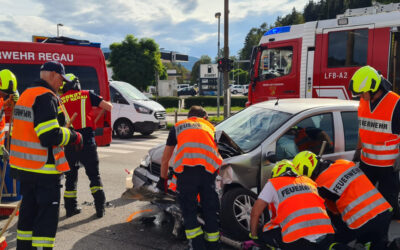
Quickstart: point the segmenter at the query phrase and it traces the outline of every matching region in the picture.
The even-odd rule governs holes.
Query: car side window
[[[326,113],[310,117],[307,118],[301,121],[291,128],[282,136],[277,140],[276,147],[276,155],[278,160],[285,159],[292,159],[298,152],[306,150],[319,154],[323,141],[327,141],[327,144],[324,153],[333,153],[334,149],[334,138],[333,117],[331,113]]]
[[[345,146],[345,151],[348,151],[355,150],[358,142],[358,119],[357,112],[353,111],[354,112],[341,112],[342,119],[344,132]]]

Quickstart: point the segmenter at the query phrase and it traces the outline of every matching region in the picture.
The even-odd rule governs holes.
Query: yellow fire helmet
[[[293,173],[293,163],[290,161],[286,159],[285,159],[276,163],[274,167],[272,169],[272,173],[271,177],[273,178],[281,176],[288,171],[292,171]]]
[[[294,170],[297,174],[306,176],[311,177],[312,174],[316,167],[318,163],[318,160],[316,156],[313,152],[307,151],[302,151],[297,154],[293,160],[293,164]]]
[[[17,82],[16,77],[11,71],[7,69],[4,69],[0,71],[0,91],[1,91],[8,94],[12,94],[16,92],[17,88]]]
[[[351,78],[349,88],[353,95],[358,95],[362,93],[370,91],[374,93],[378,90],[382,80],[382,76],[378,73],[379,72],[370,66],[365,66],[358,69]]]
[[[78,77],[71,73],[69,73],[65,75],[71,82],[69,82],[63,81],[63,85],[60,87],[59,92],[60,95],[65,93],[69,91],[70,90],[81,90],[81,87],[80,82]]]

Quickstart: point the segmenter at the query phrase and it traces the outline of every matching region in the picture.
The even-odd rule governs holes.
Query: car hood
[[[134,100],[133,102],[138,104],[155,111],[165,111],[165,108],[160,104],[152,100]]]

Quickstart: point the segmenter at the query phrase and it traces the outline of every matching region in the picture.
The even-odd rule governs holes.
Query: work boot
[[[83,210],[79,207],[74,207],[76,208],[66,210],[66,215],[67,219],[69,217],[71,217],[82,212],[80,211]]]
[[[98,218],[102,218],[104,216],[105,212],[105,196],[103,190],[99,190],[92,194],[94,198],[95,207],[96,211],[96,215]]]

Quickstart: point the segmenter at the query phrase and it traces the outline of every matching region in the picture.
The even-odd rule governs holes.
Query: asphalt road
[[[171,235],[172,223],[167,218],[163,218],[148,201],[136,201],[132,195],[124,193],[130,182],[126,180],[129,172],[139,165],[141,159],[147,154],[147,150],[156,145],[165,142],[168,132],[163,130],[148,136],[136,135],[132,138],[127,140],[114,139],[110,147],[99,147],[100,167],[104,188],[109,205],[106,209],[106,216],[100,219],[96,219],[88,180],[83,169],[79,171],[78,201],[82,208],[82,213],[66,219],[63,204],[61,200],[60,219],[56,240],[56,249],[94,249],[98,250],[121,249],[186,249],[186,242],[177,240]],[[16,218],[6,233],[7,249],[16,249]],[[390,238],[400,237],[400,222],[392,221],[390,233]],[[143,214],[156,216],[155,221],[149,222],[143,221],[139,216]],[[0,226],[4,226],[5,220],[0,220]],[[224,249],[231,249],[225,245]]]

